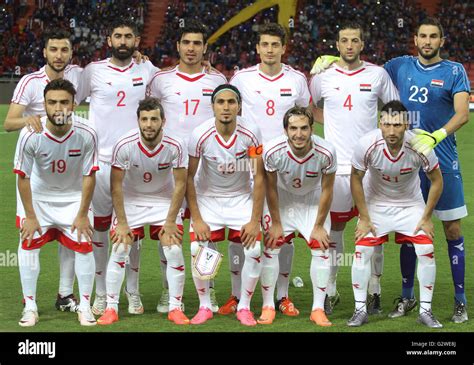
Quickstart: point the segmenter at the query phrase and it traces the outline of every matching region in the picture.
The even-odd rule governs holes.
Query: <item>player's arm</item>
[[[95,171],[91,171],[90,175],[83,175],[81,202],[79,210],[75,218],[71,228],[72,233],[77,229],[77,242],[82,242],[82,235],[85,239],[90,244],[92,244],[93,228],[91,224],[89,219],[88,214],[90,207],[95,186],[96,177],[95,176]]]
[[[314,118],[316,122],[320,124],[324,124],[324,114],[323,109],[318,107],[312,102],[311,105],[311,110]]]
[[[272,249],[276,247],[278,239],[280,239],[284,234],[282,226],[280,213],[279,208],[279,200],[277,184],[278,179],[278,175],[277,171],[269,172],[271,171],[266,171],[266,194],[267,202],[271,218],[271,225],[266,233],[265,246]]]
[[[133,244],[133,234],[128,224],[127,218],[125,212],[124,201],[123,186],[123,182],[126,172],[126,171],[119,168],[113,166],[111,170],[111,194],[113,206],[115,214],[117,220],[117,224],[113,233],[111,237],[114,244],[115,243],[119,243]]]
[[[469,121],[469,94],[466,92],[459,92],[454,95],[454,109],[455,113],[451,119],[441,128],[431,133],[425,131],[420,129],[413,129],[415,135],[410,142],[415,150],[426,155],[449,135],[454,133]]]
[[[32,198],[32,194],[31,190],[30,179],[24,175],[18,173],[18,189],[22,202],[25,212],[25,219],[21,226],[20,233],[22,241],[28,240],[27,247],[29,247],[34,235],[37,231],[41,236],[42,234],[41,227],[37,219],[33,205]]]
[[[432,239],[434,238],[434,227],[431,219],[433,211],[442,193],[443,189],[443,180],[440,168],[436,168],[426,173],[426,174],[431,183],[425,208],[422,217],[416,227],[414,234],[415,235],[419,234],[420,229],[421,230]]]
[[[321,180],[321,192],[319,204],[317,217],[311,234],[311,238],[315,239],[321,244],[324,249],[329,249],[330,240],[328,232],[324,229],[324,224],[329,213],[329,212],[333,197],[333,189],[335,178],[335,173],[331,173],[329,174],[323,174]]]
[[[211,233],[210,228],[203,220],[198,207],[194,179],[199,163],[200,158],[189,155],[189,160],[187,181],[186,190],[186,197],[188,208],[189,208],[193,223],[193,229],[196,236],[199,241],[206,241],[210,239]]]
[[[375,235],[375,229],[371,221],[366,203],[364,190],[363,187],[363,179],[365,175],[365,171],[359,170],[352,166],[350,181],[351,191],[354,202],[359,212],[359,221],[356,228],[355,239],[356,242],[361,239],[365,237],[370,231]]]
[[[173,171],[175,186],[171,201],[171,203],[165,223],[160,233],[162,235],[161,242],[164,246],[175,244],[181,244],[183,233],[176,225],[176,218],[182,205],[186,190],[187,178],[187,168],[174,168]]]
[[[242,226],[240,234],[242,243],[244,247],[253,247],[256,243],[257,238],[260,233],[260,221],[263,211],[263,206],[265,195],[265,177],[263,160],[261,155],[258,155],[250,160],[254,167],[253,170],[254,181],[253,192],[253,203],[251,221]]]
[[[8,132],[16,131],[21,129],[26,126],[29,131],[41,132],[43,128],[40,120],[41,116],[29,116],[23,117],[23,114],[26,108],[24,105],[13,103],[11,103],[4,122],[4,130]]]

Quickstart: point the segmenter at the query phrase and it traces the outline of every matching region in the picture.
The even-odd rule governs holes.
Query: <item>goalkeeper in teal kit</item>
[[[416,135],[411,142],[414,149],[425,155],[434,148],[440,163],[444,184],[444,190],[433,213],[442,221],[447,242],[455,293],[455,302],[452,322],[459,323],[467,321],[466,300],[464,287],[465,267],[465,247],[461,229],[461,218],[468,216],[464,200],[463,185],[454,133],[468,121],[469,113],[469,98],[470,84],[464,67],[459,63],[441,59],[439,54],[444,42],[443,30],[437,19],[429,18],[419,24],[415,38],[415,45],[418,51],[418,57],[406,56],[395,58],[385,64],[385,68],[398,88],[401,100],[410,112],[411,123]],[[400,260],[403,279],[402,294],[394,311],[388,315],[393,318],[402,316],[416,306],[413,288],[416,262],[416,255],[413,245],[401,245]],[[422,190],[426,201],[430,182],[424,175],[420,174]]]

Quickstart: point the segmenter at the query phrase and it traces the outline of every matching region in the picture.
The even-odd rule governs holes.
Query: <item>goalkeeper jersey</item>
[[[461,92],[470,92],[470,84],[464,67],[459,63],[446,60],[427,66],[422,64],[417,57],[409,56],[393,58],[383,66],[386,69],[399,91],[401,100],[410,112],[410,121],[413,128],[420,128],[427,131],[432,132],[441,128],[450,120],[455,113],[454,108],[454,94]],[[460,173],[455,134],[452,134],[442,141],[435,150],[440,162],[440,166],[443,173]]]

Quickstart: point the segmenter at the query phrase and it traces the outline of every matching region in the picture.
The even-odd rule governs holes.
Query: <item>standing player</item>
[[[72,47],[70,39],[70,34],[66,31],[59,29],[45,32],[43,53],[46,63],[39,71],[23,76],[17,85],[14,92],[4,124],[5,130],[9,132],[19,130],[24,127],[32,131],[41,132],[43,127],[40,118],[46,114],[44,106],[44,88],[51,81],[61,78],[69,80],[77,88],[82,69],[75,65],[70,65],[72,54]],[[74,277],[74,252],[59,245],[60,272],[59,287],[55,306],[58,310],[75,312],[77,308],[77,300],[73,295]],[[20,196],[17,190],[17,228],[21,228],[19,217],[24,216],[24,211]],[[36,178],[34,169],[29,180],[34,182]]]
[[[312,257],[310,271],[313,288],[313,304],[310,319],[318,325],[323,326],[331,325],[324,312],[325,292],[329,276],[329,257],[325,251],[329,246],[330,217],[328,215],[331,203],[336,170],[337,170],[335,149],[331,144],[312,133],[313,116],[310,110],[302,107],[293,107],[286,112],[283,121],[286,135],[274,139],[265,146],[263,156],[267,178],[267,200],[270,211],[271,220],[266,239],[267,250],[263,254],[278,255],[280,243],[290,240],[297,230],[303,236],[311,250]],[[273,267],[268,273],[271,279],[268,287],[264,289],[272,294],[269,298],[264,298],[262,314],[257,323],[261,324],[271,324],[276,316],[273,300],[273,293],[278,275],[278,267]]]
[[[114,209],[112,228],[112,237],[114,244],[107,269],[106,283],[107,287],[107,307],[104,314],[98,320],[99,325],[108,325],[118,321],[118,305],[121,287],[125,273],[125,263],[130,252],[130,246],[138,244],[136,240],[144,238],[144,226],[149,224],[151,239],[160,241],[164,248],[165,259],[170,263],[167,267],[170,287],[170,299],[168,319],[178,324],[189,324],[189,320],[180,309],[185,279],[184,260],[181,247],[182,233],[181,219],[178,215],[185,194],[188,156],[187,151],[181,142],[162,133],[165,120],[162,106],[156,98],[148,98],[140,101],[137,113],[139,128],[131,131],[115,144],[112,161],[111,186]]]
[[[422,130],[414,130],[418,134],[413,140],[414,148],[426,154],[434,148],[439,160],[445,187],[450,187],[445,189],[433,213],[442,221],[447,242],[455,293],[454,313],[452,317],[452,322],[461,323],[468,320],[466,307],[467,303],[464,289],[465,265],[464,239],[461,228],[461,218],[468,216],[464,200],[463,186],[456,144],[455,132],[468,122],[470,84],[465,70],[460,63],[441,59],[440,50],[444,43],[444,34],[442,26],[437,19],[429,18],[421,22],[414,37],[414,41],[418,51],[418,57],[409,56],[399,57],[387,62],[384,66],[399,90],[401,99],[411,113],[415,114],[417,119],[413,124]],[[394,311],[389,315],[393,318],[403,316],[417,305],[414,293],[414,277],[416,262],[415,248],[411,245],[402,245],[400,253],[400,257],[403,279],[401,296]],[[430,183],[424,174],[420,175],[423,194],[427,200]]]
[[[118,19],[111,23],[107,40],[112,54],[111,58],[89,64],[83,71],[78,92],[78,100],[81,101],[90,95],[90,121],[95,126],[99,139],[99,155],[100,171],[97,175],[97,183],[93,198],[94,224],[95,229],[93,243],[94,255],[96,262],[96,295],[93,306],[93,313],[100,316],[104,313],[106,305],[106,270],[108,254],[109,230],[112,213],[112,203],[110,191],[110,176],[112,152],[113,147],[120,137],[136,127],[136,111],[139,101],[145,97],[147,85],[157,70],[149,61],[138,63],[133,60],[132,56],[140,41],[136,24],[132,21],[125,19]],[[143,314],[143,306],[139,295],[138,282],[139,258],[138,252],[139,244],[132,245],[129,264],[127,268],[127,283],[125,291],[129,300],[129,313],[136,314]]]
[[[335,146],[337,153],[337,170],[334,188],[334,197],[331,207],[331,231],[330,235],[332,244],[329,250],[331,258],[331,271],[327,292],[326,313],[331,314],[339,299],[336,282],[340,254],[344,251],[344,230],[347,222],[357,214],[353,206],[350,190],[350,178],[352,153],[358,139],[377,127],[377,105],[379,98],[385,103],[391,100],[398,99],[398,93],[387,72],[381,67],[360,60],[360,54],[364,47],[363,31],[360,25],[356,23],[348,23],[341,26],[339,30],[336,45],[340,53],[340,59],[324,72],[313,77],[310,84],[310,90],[315,108],[315,115],[318,122],[324,123],[324,138]],[[369,287],[371,313],[380,313],[380,278],[383,267],[383,253],[382,246],[378,246],[374,255],[371,281]],[[316,108],[317,102],[324,98],[324,110]]]
[[[414,247],[419,261],[417,274],[420,288],[420,313],[418,321],[431,328],[442,328],[431,311],[431,304],[436,274],[433,242],[434,230],[431,218],[433,210],[443,190],[443,183],[438,161],[434,151],[424,155],[414,150],[409,143],[413,136],[413,132],[406,132],[408,125],[407,110],[400,101],[391,101],[381,109],[380,128],[370,132],[362,138],[355,148],[352,161],[351,190],[360,215],[355,234],[356,247],[352,269],[352,282],[355,300],[355,310],[351,319],[347,322],[348,326],[356,327],[368,322],[366,302],[371,260],[375,247],[387,242],[389,232],[395,232],[395,242],[403,244],[411,243]],[[431,183],[426,205],[420,190],[420,181],[418,173],[422,169]],[[363,186],[362,180],[369,170]]]
[[[193,19],[185,20],[184,27],[180,28],[177,44],[177,49],[180,57],[179,64],[171,69],[157,72],[150,83],[150,95],[159,99],[167,116],[167,122],[165,128],[166,135],[174,138],[176,137],[187,143],[193,130],[203,122],[214,116],[211,104],[211,95],[216,87],[227,82],[225,76],[213,69],[206,72],[203,65],[204,55],[207,50],[208,29],[201,23]],[[163,281],[163,289],[160,301],[156,311],[164,313],[168,312],[169,293],[167,275],[167,262],[160,244],[159,249],[161,260],[161,266]],[[212,281],[210,291],[213,312],[217,312],[218,308]]]
[[[216,88],[213,93],[212,100],[215,117],[208,120],[193,131],[188,148],[190,157],[187,190],[186,196],[191,215],[191,256],[196,256],[200,245],[206,246],[209,241],[217,242],[225,240],[225,227],[229,228],[229,241],[244,245],[245,262],[242,271],[241,297],[237,309],[237,318],[243,325],[254,326],[256,322],[250,309],[250,302],[260,275],[261,266],[260,239],[260,218],[262,213],[264,197],[264,168],[260,154],[249,160],[249,149],[254,149],[260,146],[260,132],[257,126],[237,116],[241,108],[241,98],[239,90],[234,86],[226,84]],[[201,324],[214,317],[210,307],[209,281],[198,278],[193,271],[193,277],[200,301],[200,308],[195,317],[191,320],[191,324]],[[251,171],[254,175],[252,189]]]
[[[19,325],[24,327],[33,326],[38,322],[38,311],[36,301],[36,287],[40,269],[39,255],[41,246],[56,239],[68,250],[73,251],[75,257],[74,264],[79,286],[80,300],[78,315],[81,325],[89,326],[97,324],[90,309],[90,297],[93,285],[95,267],[91,244],[92,232],[90,206],[95,183],[95,172],[98,168],[98,154],[97,137],[94,131],[73,114],[75,90],[73,84],[66,80],[57,79],[50,82],[44,89],[45,109],[47,116],[41,118],[42,132],[36,133],[25,128],[21,132],[17,146],[14,171],[18,176],[18,189],[26,214],[20,218],[21,226],[20,231],[21,237],[18,255],[25,307]],[[29,181],[34,170],[35,180]]]
[[[306,77],[300,72],[281,62],[282,57],[285,53],[287,36],[284,28],[278,24],[268,23],[259,27],[256,49],[262,62],[249,68],[237,72],[229,82],[241,91],[243,100],[242,109],[242,115],[246,120],[256,123],[260,128],[264,145],[273,138],[284,135],[284,131],[282,121],[286,111],[296,105],[304,107],[309,105],[310,97]],[[269,254],[265,254],[262,274],[262,292],[265,297],[270,294],[263,289],[267,284],[266,267],[275,265],[279,266],[279,274],[277,284],[277,293],[278,307],[283,314],[290,316],[296,316],[299,312],[287,295],[294,253],[293,240],[282,245],[280,255],[273,257]],[[241,246],[230,244],[229,249],[232,271],[232,296],[229,300],[221,309],[220,313],[227,314],[235,308],[239,298],[240,276],[242,261],[238,259]],[[269,215],[265,215],[263,224],[270,219]],[[234,256],[238,261],[234,263]],[[279,262],[275,263],[278,257]]]

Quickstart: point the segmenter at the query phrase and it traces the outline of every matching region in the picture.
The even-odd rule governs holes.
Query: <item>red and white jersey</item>
[[[439,167],[438,159],[433,151],[427,156],[418,153],[411,147],[409,142],[414,135],[411,131],[406,131],[403,145],[397,156],[392,156],[389,151],[384,140],[380,129],[376,129],[363,137],[355,147],[352,164],[357,170],[368,171],[364,179],[364,190],[367,204],[374,204],[386,206],[413,206],[424,202],[420,188],[419,169],[429,172]]]
[[[137,128],[122,136],[116,144],[113,151],[112,167],[121,169],[126,171],[123,183],[124,202],[131,204],[143,206],[152,206],[160,201],[167,200],[171,201],[172,196],[175,184],[174,185],[173,169],[178,168],[187,168],[188,164],[188,155],[187,150],[182,141],[164,135],[161,141],[153,150],[149,150],[141,140],[140,130]]]
[[[54,136],[46,126],[46,117],[42,117],[43,131],[39,133],[31,132],[26,128],[22,129],[17,143],[14,166],[14,172],[28,178],[34,174],[35,178],[30,180],[33,199],[38,201],[61,202],[69,202],[80,201],[82,193],[82,186],[83,176],[89,175],[94,171],[98,170],[98,141],[96,133],[88,124],[87,120],[72,115],[72,126],[68,133],[61,137]]]
[[[214,90],[217,86],[227,83],[225,76],[219,72],[211,71],[208,73],[203,72],[192,75],[179,71],[179,65],[170,70],[160,71],[155,74],[149,87],[149,92],[150,96],[158,98],[163,106],[166,120],[165,133],[172,137],[178,137],[184,141],[188,141],[193,130],[205,121],[215,116],[212,109],[211,97]]]
[[[230,83],[238,88],[242,97],[242,117],[249,121],[257,124],[261,131],[264,144],[271,140],[284,134],[283,121],[283,117],[287,110],[296,105],[305,107],[309,105],[310,97],[307,80],[304,74],[287,65],[282,64],[282,69],[280,73],[271,77],[261,72],[259,64],[239,71],[231,78]]]
[[[288,136],[282,136],[272,140],[264,147],[263,158],[265,169],[270,172],[278,172],[278,187],[293,194],[300,195],[305,195],[312,191],[321,190],[321,179],[323,174],[331,174],[336,172],[337,168],[337,162],[335,148],[328,142],[316,135],[312,135],[312,147],[306,156],[300,158],[295,156],[288,142]]]
[[[47,84],[51,81],[47,75],[45,70],[47,66],[43,66],[40,70],[24,76],[20,80],[16,87],[12,98],[11,103],[18,104],[25,106],[24,116],[34,115],[38,115],[42,116],[46,115],[44,104],[44,90]],[[69,80],[77,90],[81,74],[83,69],[76,65],[67,65],[64,71],[64,79]]]
[[[125,134],[137,126],[137,110],[139,101],[144,99],[146,95],[146,89],[154,74],[158,69],[149,61],[137,64],[133,59],[128,66],[120,67],[112,64],[109,59],[90,63],[84,70],[79,84],[78,97],[81,101],[90,95],[89,119],[96,129],[99,139],[99,160],[110,163],[112,156],[112,149],[116,142]]]
[[[188,151],[190,156],[196,157],[200,158],[200,166],[196,174],[195,181],[197,194],[215,197],[230,197],[251,193],[251,160],[248,155],[248,151],[250,147],[258,147],[261,143],[261,136],[259,128],[253,123],[249,123],[242,118],[238,117],[235,131],[227,142],[221,137],[217,131],[214,118],[207,120],[193,131],[188,144]]]
[[[377,128],[377,122],[378,98],[384,103],[394,100],[399,100],[399,94],[389,75],[382,67],[363,61],[361,67],[352,71],[348,71],[334,64],[328,70],[312,77],[310,84],[310,89],[312,100],[315,106],[320,99],[324,99],[324,138],[335,146],[338,159],[338,174],[350,174],[352,153],[360,138],[367,134],[368,132]]]

